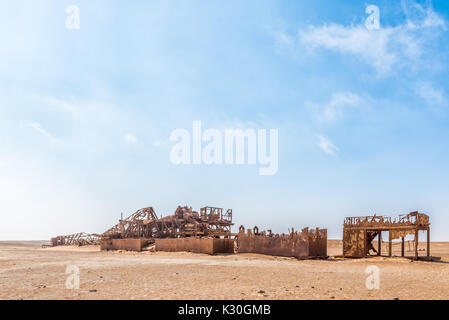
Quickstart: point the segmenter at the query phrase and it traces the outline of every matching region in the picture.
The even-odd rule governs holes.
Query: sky
[[[307,226],[328,228],[328,238],[341,238],[344,217],[373,214],[395,216],[417,210],[430,215],[433,241],[449,240],[449,95],[449,3],[445,1],[292,1],[250,0],[242,1],[158,0],[144,1],[18,0],[4,3],[0,12],[0,213],[0,239],[48,239],[53,236],[80,232],[101,233],[116,223],[122,212],[125,216],[151,205],[159,216],[172,214],[178,205],[188,205],[198,210],[207,205],[233,209],[236,233],[239,225],[282,232]],[[278,171],[272,175],[260,175],[256,165],[175,165],[170,160],[170,133],[179,128],[192,132],[192,121],[201,121],[203,127],[224,131],[229,128],[278,129]],[[379,29],[367,29],[365,9],[371,4],[379,8]],[[79,29],[67,28],[70,4],[79,8]]]

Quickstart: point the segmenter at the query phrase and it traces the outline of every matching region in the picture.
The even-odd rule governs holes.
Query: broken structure
[[[87,245],[96,245],[100,244],[100,242],[101,236],[97,234],[90,234],[82,232],[70,235],[60,236],[54,237],[50,239],[51,246],[72,245],[76,245],[80,246]]]
[[[405,256],[404,244],[406,235],[414,235],[414,258],[418,260],[418,243],[419,239],[418,232],[422,230],[427,232],[427,257],[430,257],[430,229],[429,216],[425,214],[416,211],[405,215],[400,215],[396,220],[389,217],[377,216],[347,217],[344,222],[343,233],[343,257],[367,257],[371,251],[380,256],[382,249],[382,233],[388,232],[388,256],[392,256],[392,239],[401,239],[401,256]],[[374,248],[373,241],[377,237],[377,250]]]
[[[210,253],[223,252],[230,252],[229,246],[225,240],[231,237],[232,215],[232,211],[230,208],[224,213],[222,208],[210,207],[202,207],[199,213],[186,206],[183,207],[179,206],[173,215],[158,218],[152,207],[149,207],[141,209],[125,219],[120,219],[118,224],[114,226],[102,234],[102,249],[121,249],[139,251],[147,244],[156,242],[156,250],[171,251],[186,251]]]
[[[183,251],[198,253],[212,254],[219,253],[227,253],[234,254],[234,239],[228,238],[221,238],[199,237],[187,237],[183,238],[161,238],[155,239],[155,251],[166,251],[170,252]]]
[[[203,237],[231,237],[232,215],[232,210],[228,209],[224,214],[222,208],[210,207],[201,208],[200,213],[193,211],[191,207],[183,206],[185,207],[178,206],[174,214],[169,216],[158,218],[152,207],[143,208],[139,210],[125,219],[120,219],[118,224],[114,226],[101,235],[105,238],[173,238],[194,236]]]
[[[300,232],[296,232],[293,228],[289,234],[273,234],[271,230],[259,232],[258,227],[254,227],[253,230],[249,229],[245,232],[244,226],[240,226],[237,237],[238,253],[256,253],[279,256],[302,258],[322,258],[327,257],[327,229],[311,229],[305,228]]]

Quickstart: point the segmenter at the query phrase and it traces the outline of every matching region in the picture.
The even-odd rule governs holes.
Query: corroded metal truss
[[[405,256],[404,251],[404,240],[407,235],[414,235],[415,251],[414,257],[418,259],[418,231],[422,230],[427,232],[427,257],[430,257],[430,224],[428,215],[416,211],[405,215],[401,215],[395,219],[388,217],[373,215],[375,216],[349,217],[345,218],[343,229],[343,255],[346,257],[365,257],[369,255],[372,250],[376,255],[381,255],[382,247],[382,233],[387,231],[389,236],[388,245],[388,256],[392,256],[392,239],[401,239],[401,256]],[[378,246],[377,251],[372,242],[377,237]]]
[[[228,209],[224,214],[222,208],[210,207],[201,208],[200,213],[187,206],[178,206],[173,215],[158,218],[152,207],[143,208],[125,219],[120,219],[118,224],[114,226],[101,235],[105,238],[172,238],[193,236],[226,237],[231,237],[232,215],[232,210]]]
[[[148,239],[152,243],[152,239],[159,238],[200,237],[204,236],[216,238],[220,237],[231,238],[232,214],[232,209],[228,209],[225,213],[222,208],[206,206],[200,209],[200,213],[187,206],[178,206],[173,215],[158,218],[157,214],[152,207],[143,208],[135,212],[125,219],[121,218],[118,223],[100,235],[94,234],[81,233],[64,236],[59,236],[51,239],[52,246],[77,244],[75,245],[99,244],[101,239],[119,239],[142,238]]]
[[[50,243],[51,241],[51,246],[72,245],[76,245],[80,246],[87,245],[96,245],[100,244],[101,235],[97,234],[90,234],[82,232],[80,233],[79,233],[51,238]]]

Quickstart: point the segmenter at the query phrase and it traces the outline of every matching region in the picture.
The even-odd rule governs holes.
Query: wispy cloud
[[[126,133],[128,134],[125,134],[124,138],[125,142],[130,143],[137,143],[138,139],[132,134],[130,133]]]
[[[399,66],[410,65],[416,62],[421,56],[429,40],[429,34],[436,29],[442,29],[446,30],[446,22],[430,6],[425,8],[415,3],[407,8],[408,17],[404,23],[393,27],[382,27],[378,30],[368,30],[363,24],[346,26],[332,23],[319,26],[310,25],[307,29],[299,31],[299,42],[310,53],[314,52],[316,49],[321,48],[340,53],[353,55],[369,64],[376,69],[379,74],[385,74],[391,71],[394,67]]]
[[[443,90],[434,88],[431,83],[427,82],[420,82],[415,88],[415,94],[426,101],[429,105],[435,106],[439,106],[446,105],[447,103],[447,99],[444,91]]]
[[[30,122],[25,125],[33,129],[50,140],[52,142],[59,142],[59,139],[58,139],[45,129],[43,127],[39,122]]]
[[[339,151],[339,148],[336,146],[328,139],[323,136],[319,135],[318,138],[318,145],[321,149],[324,152],[329,155],[335,156],[337,151]]]
[[[58,99],[53,97],[49,97],[45,99],[48,104],[55,106],[61,110],[69,112],[73,114],[77,114],[79,113],[79,109],[72,104],[65,100]]]
[[[332,94],[329,100],[322,105],[315,103],[309,102],[305,104],[310,108],[314,110],[312,111],[317,114],[317,117],[321,120],[331,122],[335,122],[342,119],[344,115],[345,110],[352,108],[356,108],[364,104],[364,100],[360,96],[354,93],[350,92],[338,92]]]

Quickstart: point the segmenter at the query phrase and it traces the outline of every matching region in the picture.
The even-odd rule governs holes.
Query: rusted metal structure
[[[271,230],[259,232],[258,227],[254,227],[253,230],[249,229],[245,232],[244,226],[240,226],[237,238],[238,253],[257,253],[277,256],[281,256],[301,258],[323,258],[327,257],[327,229],[314,229],[304,228],[301,232],[296,232],[293,228],[289,234],[273,234]]]
[[[199,213],[190,207],[184,206],[178,206],[173,215],[158,218],[157,215],[152,207],[147,207],[139,210],[125,219],[120,219],[118,224],[114,226],[102,234],[101,246],[102,250],[119,249],[141,251],[144,246],[153,243],[158,240],[156,244],[156,250],[171,251],[187,251],[208,253],[212,254],[218,252],[230,252],[226,241],[231,237],[232,215],[232,210],[228,209],[225,213],[222,208],[212,207],[208,206],[201,208]]]
[[[225,211],[221,208],[207,206],[200,209],[199,213],[186,206],[178,206],[173,215],[171,215],[159,218],[152,207],[143,208],[137,211],[125,219],[121,218],[118,223],[100,235],[96,234],[79,233],[71,235],[54,237],[50,240],[51,246],[70,245],[100,244],[102,249],[106,250],[113,249],[117,249],[141,251],[144,246],[148,244],[153,243],[155,239],[168,238],[202,237],[215,238],[231,238],[232,216],[232,208]],[[215,248],[221,248],[221,245],[215,245]]]
[[[405,215],[401,215],[395,219],[388,217],[373,215],[375,216],[349,217],[345,218],[343,230],[343,257],[365,257],[369,256],[371,251],[380,256],[382,251],[382,232],[388,232],[388,256],[392,256],[392,239],[401,239],[401,256],[405,256],[404,244],[406,235],[414,235],[414,258],[419,259],[418,248],[419,241],[418,232],[422,230],[427,232],[427,257],[430,257],[430,224],[428,215],[416,211]],[[372,241],[377,238],[378,246],[377,251],[374,247]]]
[[[82,232],[80,233],[79,233],[68,235],[54,237],[50,239],[51,246],[72,245],[76,245],[80,246],[87,245],[96,245],[100,244],[101,235],[97,234],[90,234]]]
[[[143,208],[139,210],[125,219],[120,219],[118,224],[114,226],[102,234],[103,238],[146,238],[150,239],[159,238],[174,238],[195,236],[196,237],[231,237],[232,215],[232,210],[230,209],[223,213],[223,208],[207,207],[201,208],[200,213],[194,211],[191,207],[183,206],[185,207],[178,206],[174,214],[169,216],[158,218],[152,207]]]

